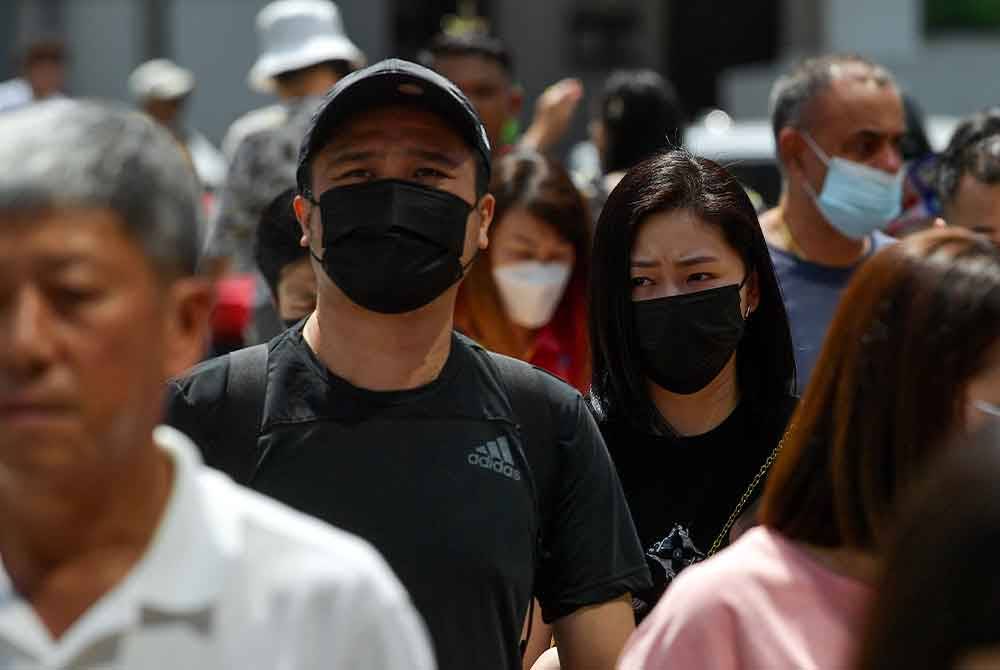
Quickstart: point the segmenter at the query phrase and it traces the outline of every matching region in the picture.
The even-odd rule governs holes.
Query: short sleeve
[[[618,670],[652,670],[671,668],[699,668],[703,670],[734,670],[740,667],[734,643],[735,615],[719,595],[719,584],[698,566],[692,566],[677,578],[651,613],[631,636],[619,661]]]
[[[555,491],[551,498],[551,509],[543,527],[541,560],[535,589],[545,622],[553,621],[586,606],[603,603],[651,586],[651,579],[619,479],[601,435],[581,396],[574,392],[570,398],[568,388],[561,398],[554,398],[553,410],[558,452],[557,465],[552,481]]]

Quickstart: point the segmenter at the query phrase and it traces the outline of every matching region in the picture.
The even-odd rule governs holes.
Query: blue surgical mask
[[[846,236],[855,239],[863,239],[875,231],[883,228],[900,214],[904,173],[901,169],[894,176],[874,168],[838,157],[829,157],[809,134],[804,132],[804,136],[808,144],[828,169],[821,192],[817,195],[809,183],[804,181],[804,186],[812,196],[820,212],[833,227]]]

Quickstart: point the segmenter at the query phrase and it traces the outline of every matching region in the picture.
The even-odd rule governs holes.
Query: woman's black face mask
[[[745,320],[742,314],[740,292],[745,281],[741,283],[698,292],[648,300],[633,302],[634,323],[637,331],[643,371],[652,381],[668,391],[684,395],[693,394],[703,389],[717,377],[735,352],[744,332]]]
[[[461,264],[468,216],[474,207],[456,195],[414,183],[392,179],[383,179],[364,183],[333,188],[323,193],[318,203],[323,223],[323,257],[313,255],[333,282],[356,304],[374,312],[395,314],[413,311],[432,302],[460,279],[465,269]]]

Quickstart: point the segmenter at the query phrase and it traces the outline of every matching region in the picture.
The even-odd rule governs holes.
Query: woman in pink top
[[[981,419],[980,404],[1000,401],[1000,254],[988,241],[960,230],[946,229],[921,234],[880,251],[858,271],[842,297],[816,369],[766,486],[760,518],[763,523],[717,556],[682,573],[629,642],[618,666],[623,670],[642,668],[752,669],[756,670],[850,668],[873,591],[870,585],[894,524],[892,509],[898,494],[908,487],[942,444]]]

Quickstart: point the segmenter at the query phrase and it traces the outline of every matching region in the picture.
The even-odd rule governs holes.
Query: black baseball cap
[[[489,173],[492,155],[485,126],[469,100],[454,83],[434,71],[415,63],[399,59],[386,59],[349,75],[338,82],[328,93],[315,113],[303,139],[300,149],[296,176],[299,191],[305,193],[312,187],[308,180],[308,167],[315,154],[330,142],[334,132],[339,125],[358,114],[396,103],[419,106],[440,116],[482,157]]]

